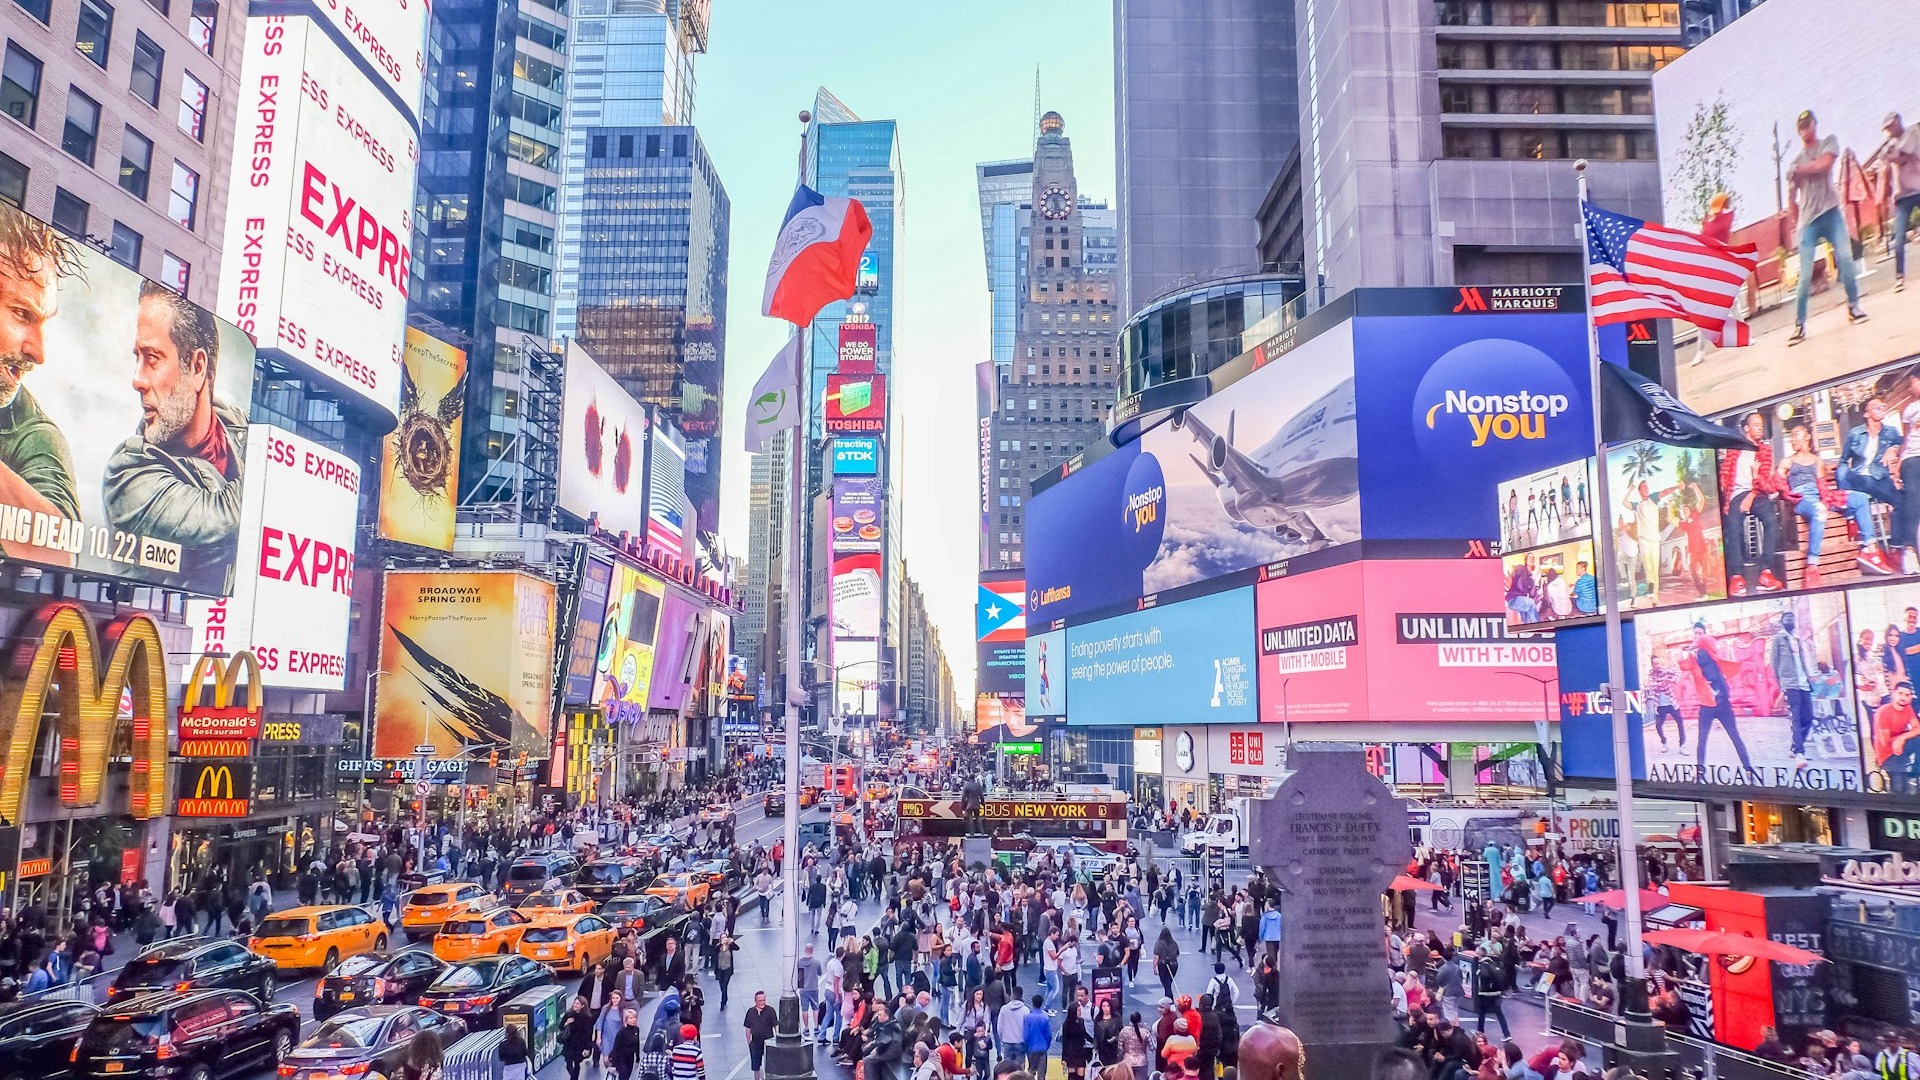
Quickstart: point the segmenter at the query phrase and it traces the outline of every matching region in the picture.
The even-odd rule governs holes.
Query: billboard
[[[1643,738],[1647,780],[1674,784],[1832,790],[1862,790],[1861,758],[1853,695],[1848,694],[1850,642],[1846,604],[1837,592],[1746,599],[1676,611],[1651,611],[1636,617],[1638,679],[1659,746]],[[1668,741],[1665,720],[1675,720],[1676,734]]]
[[[574,625],[568,651],[568,666],[565,684],[565,703],[571,706],[591,702],[602,624],[607,608],[613,573],[613,563],[588,557],[583,567]]]
[[[258,660],[262,685],[307,690],[345,689],[347,636],[351,612],[361,471],[351,458],[277,427],[257,423],[249,428],[245,460],[249,483],[242,506],[238,563],[241,568],[231,597],[188,600],[185,613],[192,632],[192,655],[229,655],[250,649]]]
[[[1067,681],[1063,678],[1067,644],[1064,629],[1026,636],[1024,651],[1024,695],[1027,714],[1037,719],[1063,719],[1067,714]]]
[[[840,436],[832,440],[832,471],[835,476],[872,476],[879,472],[881,445],[879,438],[868,436]]]
[[[379,534],[387,539],[445,551],[453,549],[467,362],[466,352],[408,326],[402,360],[399,424],[382,444]]]
[[[1489,721],[1532,722],[1544,716],[1542,681],[1555,676],[1555,652],[1551,636],[1532,637],[1509,631],[1505,614],[1494,609],[1502,565],[1492,559],[1374,560],[1270,579],[1256,586],[1262,722],[1480,723]]]
[[[683,349],[683,375],[680,407],[675,422],[685,440],[685,491],[702,529],[709,532],[718,530],[721,458],[719,435],[722,402],[724,326],[717,326],[711,317],[689,319]],[[690,535],[694,528],[690,519],[688,527]]]
[[[646,715],[655,661],[655,645],[658,622],[666,590],[664,584],[624,563],[615,565],[597,651],[592,702],[601,706],[606,720],[639,723]]]
[[[239,818],[249,816],[253,794],[253,766],[251,761],[240,759],[198,759],[181,764],[176,774],[174,816],[193,818]]]
[[[1557,656],[1562,769],[1565,776],[1609,781],[1615,776],[1610,701],[1601,689],[1608,684],[1605,628],[1602,624],[1559,629],[1554,636]],[[1646,779],[1644,696],[1641,692],[1636,654],[1635,623],[1631,619],[1622,623],[1623,677],[1628,693],[1629,749],[1634,779]],[[1669,708],[1663,710],[1655,733],[1664,742],[1685,734],[1676,712]]]
[[[835,692],[835,714],[844,717],[861,717],[877,715],[880,699],[878,642],[869,640],[858,641],[839,639],[834,644]]]
[[[1889,229],[1897,197],[1914,189],[1908,183],[1888,183],[1891,150],[1920,150],[1920,135],[1909,125],[1920,117],[1920,102],[1901,96],[1920,76],[1920,30],[1902,0],[1857,0],[1838,6],[1818,0],[1772,0],[1734,21],[1654,74],[1655,124],[1666,222],[1682,229],[1699,229],[1758,247],[1759,266],[1736,304],[1752,324],[1752,345],[1721,350],[1682,338],[1675,390],[1695,410],[1710,415],[1920,353],[1920,296],[1896,291],[1907,228]],[[1855,326],[1848,308],[1872,318]],[[1811,40],[1822,44],[1811,56],[1803,47]]]
[[[837,358],[838,372],[850,375],[873,373],[877,355],[877,326],[870,322],[858,323],[844,322],[838,327]],[[868,265],[864,256],[862,266],[863,271]]]
[[[833,560],[831,583],[831,617],[836,645],[846,639],[878,639],[886,600],[883,583],[883,555],[876,552],[836,554]]]
[[[686,705],[698,657],[695,652],[703,611],[701,606],[669,591],[661,603],[648,696],[649,708],[679,711]]]
[[[689,499],[686,485],[688,454],[686,442],[670,423],[664,421],[650,409],[651,429],[647,490],[647,543],[680,559],[690,559],[696,554],[694,538],[700,521]]]
[[[877,374],[848,374],[837,373],[828,375],[825,399],[825,431],[831,434],[852,433],[879,433],[885,430],[887,412],[886,391],[886,376]]]
[[[1501,557],[1507,625],[1517,629],[1600,614],[1599,585],[1592,541],[1583,539],[1549,545]]]
[[[1257,720],[1252,588],[1198,597],[1076,627],[1066,631],[1068,722],[1075,725],[1182,723],[1245,723]]]
[[[1022,697],[1018,694],[977,693],[976,698],[975,721],[975,736],[987,741],[1024,740],[1033,737],[1040,729],[1040,724],[1028,718]]]
[[[1593,532],[1592,508],[1593,496],[1588,458],[1552,466],[1495,485],[1500,515],[1500,539],[1503,551],[1512,552],[1520,549],[1592,538]]]
[[[270,17],[247,18],[235,128],[245,140],[234,156],[225,215],[225,261],[220,283],[220,305],[263,349],[282,353],[393,419],[400,405],[417,143],[410,119],[378,84],[372,83],[320,25],[304,18]]]
[[[448,757],[468,747],[483,746],[545,756],[551,732],[555,597],[553,583],[511,571],[388,571],[385,578],[380,660],[373,753],[376,758],[412,758],[416,746],[432,744],[438,757]]]
[[[334,26],[336,39],[348,43],[361,63],[361,69],[376,72],[395,103],[417,120],[420,108],[424,67],[422,51],[430,4],[391,0],[368,5],[328,4],[313,5],[293,0],[255,0],[246,10],[251,18],[280,14],[294,16],[318,14]]]
[[[1913,689],[1920,686],[1920,583],[1905,582],[1848,591],[1847,604],[1851,635],[1848,646],[1853,678],[1853,695],[1860,720],[1859,742],[1865,753],[1865,789],[1905,796],[1920,794],[1920,736],[1920,719],[1915,716]],[[1832,714],[1832,701],[1822,700],[1827,716]]]
[[[976,689],[980,693],[1019,694],[1024,693],[1024,673],[1026,629],[1024,577],[1018,571],[983,574],[979,586],[976,605],[977,672]]]
[[[1617,565],[1618,596],[1623,611],[1725,599],[1727,582],[1722,535],[1721,495],[1717,465],[1713,451],[1678,447],[1643,440],[1612,447],[1607,454],[1610,490],[1614,503],[1608,514]]]
[[[601,527],[611,533],[646,536],[646,507],[643,497],[643,459],[650,427],[648,412],[627,391],[620,387],[576,341],[568,340],[566,350],[557,505],[582,519],[598,513]]]
[[[885,485],[879,477],[836,477],[833,482],[831,529],[833,550],[837,553],[877,552],[881,550],[883,534],[882,514],[884,509]]]
[[[163,286],[145,281],[87,244],[71,241],[10,205],[0,204],[0,285],[9,315],[0,327],[0,421],[0,551],[10,560],[221,597],[231,592],[240,537],[255,350],[244,334]]]
[[[1491,540],[1501,535],[1500,512],[1483,497],[1461,497],[1459,491],[1487,491],[1515,476],[1529,475],[1593,454],[1587,333],[1584,314],[1533,312],[1359,317],[1352,321],[1352,352],[1359,379],[1359,433],[1367,452],[1361,457],[1362,529],[1368,540]]]

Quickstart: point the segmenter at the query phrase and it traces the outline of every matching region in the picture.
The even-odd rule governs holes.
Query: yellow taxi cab
[[[812,785],[804,785],[799,789],[798,802],[799,807],[803,809],[809,808],[818,802],[822,792],[820,787]]]
[[[461,915],[490,910],[500,902],[482,886],[474,883],[460,882],[424,886],[408,894],[401,912],[401,929],[411,939],[434,935],[448,919]]]
[[[891,797],[891,788],[886,782],[874,781],[867,784],[865,797],[867,802],[881,802]]]
[[[576,889],[559,889],[537,892],[530,895],[516,909],[535,918],[545,914],[571,914],[592,912],[596,906],[595,902]]]
[[[684,900],[689,907],[696,907],[706,904],[711,892],[711,882],[706,876],[686,873],[661,875],[644,893],[658,897],[672,904]]]
[[[389,939],[389,926],[364,909],[353,906],[311,906],[295,908],[272,914],[261,920],[247,943],[252,952],[274,961],[278,969],[316,969],[331,972],[342,959],[370,952],[385,952]]]
[[[532,920],[530,915],[506,907],[497,907],[489,911],[455,916],[447,920],[434,936],[432,948],[433,954],[451,964],[481,956],[510,953],[517,947],[525,930]]]
[[[593,913],[551,913],[539,916],[526,927],[519,941],[517,950],[521,956],[538,961],[561,971],[581,971],[608,959],[613,949],[615,930],[607,919]]]

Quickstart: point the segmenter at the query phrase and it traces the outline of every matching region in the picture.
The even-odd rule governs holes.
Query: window
[[[0,151],[0,202],[6,202],[18,207],[24,204],[26,188],[30,170],[21,162]]]
[[[168,213],[171,219],[181,226],[190,230],[194,228],[197,215],[197,204],[199,177],[195,171],[176,160],[173,169]]]
[[[89,205],[63,188],[56,188],[51,221],[54,226],[69,235],[82,239],[86,234]]]
[[[30,127],[35,125],[37,114],[37,102],[42,66],[40,61],[9,41],[3,66],[0,70],[0,106],[14,119]]]
[[[182,72],[178,118],[177,122],[180,130],[198,141],[204,141],[206,112],[209,98],[208,87],[189,72]]]
[[[124,132],[122,144],[122,155],[118,182],[122,188],[144,200],[148,195],[153,149],[153,142],[131,127],[127,127]]]
[[[100,117],[100,107],[98,103],[77,89],[70,87],[68,108],[61,146],[65,152],[91,167],[94,161]]]
[[[183,295],[187,293],[191,278],[191,266],[189,262],[171,252],[164,252],[161,267],[161,275],[158,280]]]
[[[78,51],[103,69],[107,66],[113,19],[113,8],[100,0],[81,0],[80,11],[75,32],[75,44]]]
[[[50,24],[50,14],[51,0],[14,0],[18,6],[43,24]]]
[[[144,34],[137,32],[133,53],[132,67],[129,88],[132,93],[150,105],[157,107],[164,61],[164,51]]]
[[[114,221],[111,245],[108,251],[109,256],[119,263],[137,271],[139,267],[143,242],[142,235],[120,222]]]
[[[206,55],[212,56],[214,52],[214,45],[218,16],[218,0],[194,0],[190,22],[190,37]]]

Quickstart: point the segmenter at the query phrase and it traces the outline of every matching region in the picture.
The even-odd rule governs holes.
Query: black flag
[[[1601,365],[1602,441],[1615,444],[1637,440],[1648,440],[1681,447],[1739,450],[1754,450],[1754,444],[1734,428],[1702,417],[1671,394],[1658,382],[1649,380],[1620,365],[1602,361]]]

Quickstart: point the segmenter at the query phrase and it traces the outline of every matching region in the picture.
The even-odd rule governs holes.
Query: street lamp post
[[[1493,674],[1517,676],[1534,682],[1541,688],[1543,710],[1541,719],[1536,723],[1536,733],[1541,755],[1546,792],[1550,805],[1555,796],[1553,777],[1554,765],[1550,742],[1550,729],[1552,698],[1548,688],[1559,681],[1557,676],[1545,677],[1518,671],[1502,670]]]

